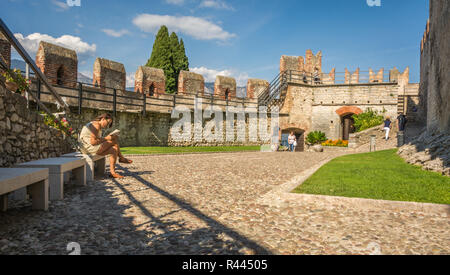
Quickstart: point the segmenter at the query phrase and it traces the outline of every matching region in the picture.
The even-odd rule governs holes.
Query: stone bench
[[[87,165],[86,168],[86,177],[87,181],[94,181],[96,175],[97,176],[104,176],[105,174],[106,167],[105,156],[95,155],[91,155],[83,154],[79,152],[73,152],[75,153],[71,153],[63,155],[60,157],[67,158],[71,158],[75,157],[77,158],[81,158],[85,160]]]
[[[48,210],[49,174],[49,169],[43,168],[0,168],[0,210],[5,211],[7,210],[8,200],[8,194],[23,188],[31,195],[32,201],[32,208],[36,210]]]
[[[85,186],[86,184],[86,169],[85,160],[78,158],[48,158],[29,162],[20,164],[14,167],[21,168],[49,168],[49,200],[63,200],[64,174],[65,172],[72,171],[76,179],[77,184]]]

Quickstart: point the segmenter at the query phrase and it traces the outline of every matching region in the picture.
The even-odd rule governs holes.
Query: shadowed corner
[[[147,173],[135,173],[124,167],[119,165],[118,168],[125,172],[127,176],[131,176],[144,185],[176,204],[180,209],[174,212],[182,211],[186,211],[200,219],[207,224],[210,228],[203,228],[187,233],[188,229],[183,229],[183,225],[179,223],[181,230],[172,231],[167,223],[161,220],[161,218],[171,214],[167,214],[160,217],[156,217],[139,201],[116,180],[113,179],[114,184],[121,189],[123,193],[127,195],[130,201],[136,205],[141,211],[165,232],[161,235],[155,236],[153,240],[157,240],[161,241],[167,238],[171,244],[179,243],[184,244],[190,241],[196,241],[199,236],[209,235],[214,234],[213,239],[215,243],[213,248],[205,247],[200,249],[200,253],[205,254],[215,254],[219,253],[226,254],[241,254],[229,249],[222,251],[214,247],[227,246],[235,246],[243,248],[246,247],[252,249],[256,255],[271,255],[272,253],[267,249],[230,228],[209,217],[183,200],[171,194],[142,178],[141,175]],[[223,241],[216,237],[220,234],[226,234],[233,239],[232,245]],[[182,251],[179,246],[173,246],[174,251],[169,254],[175,254],[186,253],[186,251]]]

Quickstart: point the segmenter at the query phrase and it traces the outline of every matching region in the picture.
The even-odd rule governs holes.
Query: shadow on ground
[[[85,187],[80,187],[69,184],[65,184],[65,199],[61,201],[51,202],[49,212],[32,211],[30,202],[13,202],[10,209],[5,213],[0,213],[0,254],[69,254],[66,248],[69,243],[76,242],[80,244],[82,254],[222,254],[235,255],[245,253],[243,248],[256,254],[272,254],[267,249],[230,228],[209,217],[179,198],[145,180],[142,176],[152,171],[130,172],[127,168],[119,167],[126,174],[143,184],[147,188],[155,191],[177,205],[180,208],[158,216],[152,214],[153,210],[147,208],[128,190],[117,180],[98,180]],[[187,211],[204,222],[207,226],[196,229],[190,229],[182,220],[164,219],[169,216],[180,211]],[[120,204],[118,199],[119,195],[125,195],[149,220],[142,224],[135,225],[132,218],[125,215],[133,206]],[[113,193],[115,188],[111,185],[111,181],[116,188],[121,190],[122,194]]]

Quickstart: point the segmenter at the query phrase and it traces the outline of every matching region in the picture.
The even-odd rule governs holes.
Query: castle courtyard
[[[265,153],[259,152],[148,156],[132,156],[133,164],[119,166],[118,171],[125,175],[125,179],[116,180],[111,178],[101,179],[82,187],[66,185],[65,199],[61,201],[52,201],[48,212],[33,212],[28,202],[15,202],[7,212],[0,214],[0,254],[68,254],[67,245],[73,241],[80,244],[82,254],[346,254],[369,254],[375,252],[386,254],[450,254],[449,211],[437,213],[373,208],[358,208],[344,200],[331,204],[317,199],[311,200],[285,201],[285,193],[275,191],[284,185],[299,184],[300,176],[311,168],[345,153],[336,151],[327,154],[311,152],[291,153]]]

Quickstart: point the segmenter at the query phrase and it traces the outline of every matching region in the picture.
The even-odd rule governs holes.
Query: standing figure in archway
[[[289,137],[288,136],[289,151],[293,152],[295,151],[295,147],[294,144],[296,143],[297,139],[293,131],[291,131]]]

